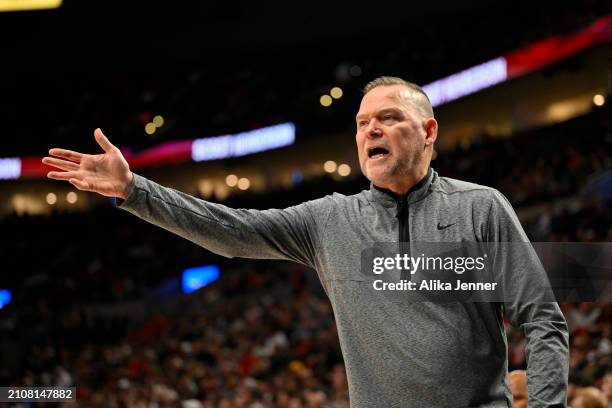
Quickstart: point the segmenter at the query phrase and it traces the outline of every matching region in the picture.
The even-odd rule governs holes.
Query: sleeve
[[[530,244],[511,205],[503,195],[493,189],[488,222],[487,241],[496,243],[495,258],[494,262],[495,270],[503,274],[499,279],[502,283],[505,315],[513,326],[521,327],[526,337],[528,408],[553,407],[566,407],[569,364],[569,337],[566,321],[558,305],[554,299],[546,273],[535,251]]]
[[[328,199],[324,198],[284,209],[256,210],[232,209],[220,204],[211,203],[160,185],[135,173],[133,186],[125,201],[118,201],[118,207],[132,213],[140,218],[189,240],[215,253],[229,258],[238,257],[262,259],[280,259],[294,261],[315,268],[317,247],[321,233],[316,220],[324,218],[331,210]]]

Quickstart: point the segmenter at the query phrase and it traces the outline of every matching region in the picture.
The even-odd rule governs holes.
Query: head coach
[[[529,407],[564,407],[566,402],[569,349],[566,322],[556,303],[521,302],[520,295],[500,304],[491,302],[408,303],[400,305],[382,302],[363,275],[359,274],[362,249],[376,242],[529,242],[512,208],[505,198],[495,189],[439,176],[430,166],[438,128],[429,99],[418,86],[394,77],[380,77],[367,84],[356,119],[356,143],[362,172],[371,182],[371,188],[350,196],[335,194],[285,209],[256,210],[236,209],[205,201],[160,185],[132,172],[119,150],[97,129],[93,135],[105,153],[92,155],[61,149],[51,149],[42,162],[62,170],[48,173],[49,178],[68,181],[79,189],[119,198],[119,207],[212,251],[227,257],[291,260],[315,268],[333,307],[348,378],[350,400],[352,408],[459,407],[512,407],[512,398],[507,369],[507,348],[503,323],[504,318],[523,329],[527,342]],[[507,291],[519,294],[530,284],[536,269],[529,267],[538,260],[525,256],[515,266],[517,277],[509,280]]]

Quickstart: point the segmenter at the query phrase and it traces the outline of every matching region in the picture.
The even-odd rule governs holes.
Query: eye
[[[368,122],[364,120],[362,120],[357,122],[357,126],[358,128],[362,128],[366,126]]]

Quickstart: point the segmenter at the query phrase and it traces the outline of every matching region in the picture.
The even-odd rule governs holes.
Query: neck
[[[428,175],[429,167],[429,166],[423,169],[419,169],[419,172],[414,173],[403,177],[395,183],[391,183],[385,186],[375,186],[381,189],[386,190],[391,192],[396,195],[400,196],[404,196],[408,193]]]

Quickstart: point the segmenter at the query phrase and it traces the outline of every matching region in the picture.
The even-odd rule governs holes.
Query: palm
[[[107,196],[114,196],[115,193],[121,190],[121,185],[119,182],[121,175],[125,174],[128,169],[127,163],[122,162],[123,157],[107,153],[95,155],[85,155],[81,160],[79,173],[77,178],[79,178],[88,184],[92,190]]]
[[[48,152],[54,157],[45,157],[42,162],[65,171],[62,172],[55,171],[47,174],[49,178],[68,181],[80,190],[96,192],[105,196],[125,198],[132,176],[127,162],[119,150],[109,142],[98,128],[94,134],[96,140],[104,150],[103,154],[90,155],[63,149],[52,149]]]

